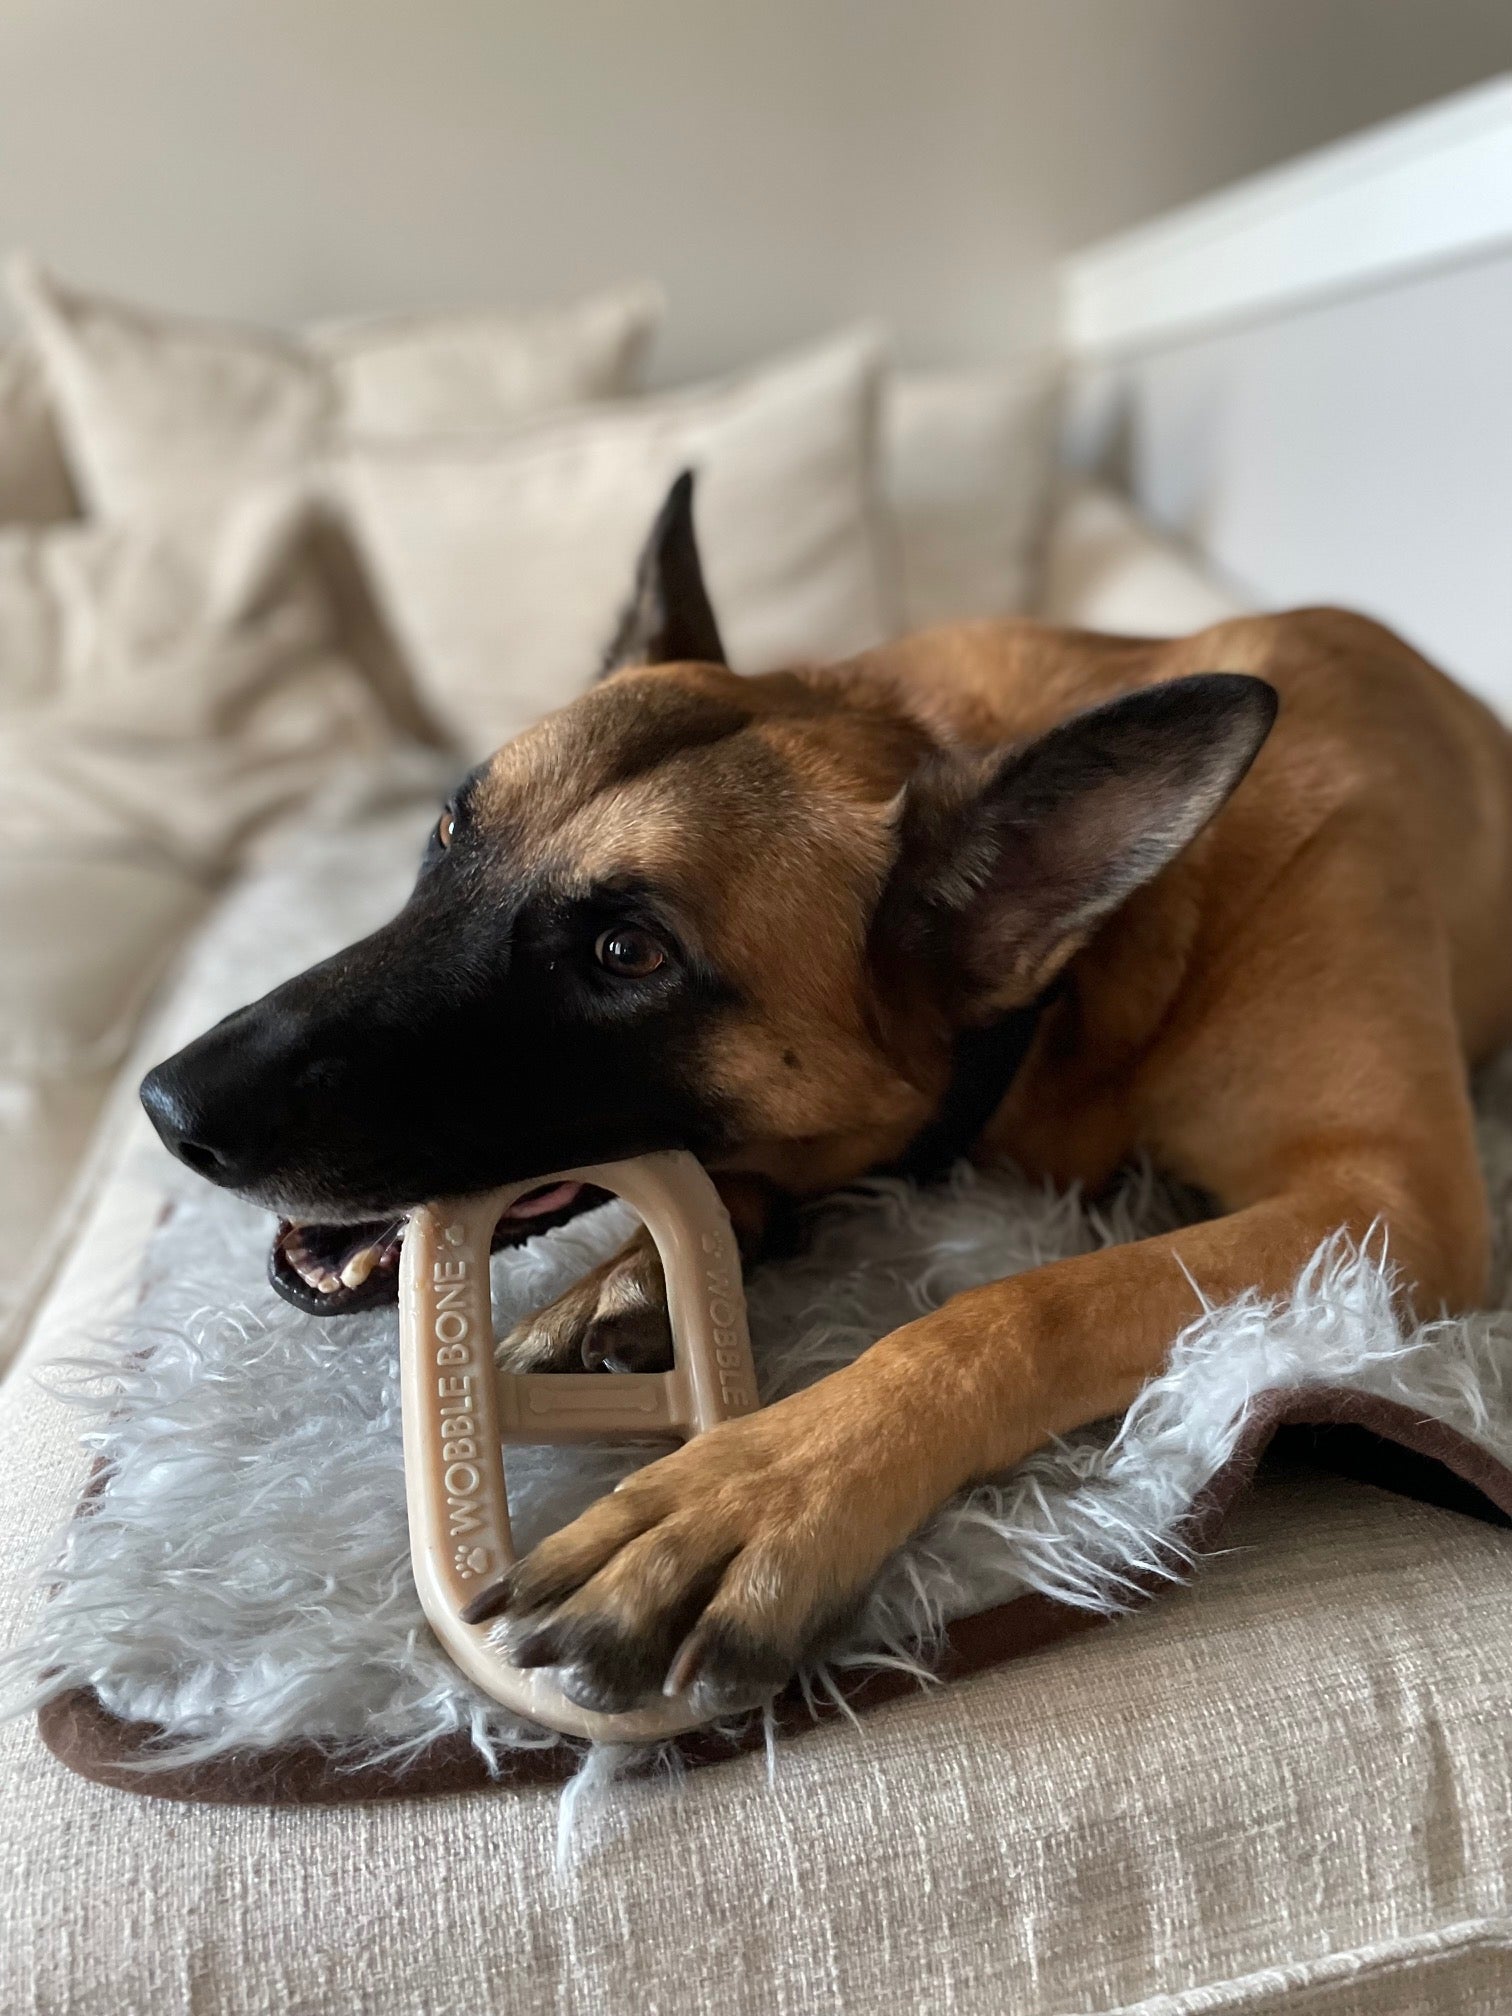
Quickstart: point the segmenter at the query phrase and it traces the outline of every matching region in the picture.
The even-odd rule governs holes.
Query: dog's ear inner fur
[[[899,817],[899,853],[874,922],[873,940],[883,958],[922,958],[944,984],[962,1021],[983,1021],[1036,995],[1100,922],[1174,858],[1220,808],[1249,769],[1273,723],[1279,702],[1271,685],[1246,675],[1216,673],[1192,676],[1141,689],[1063,722],[1038,739],[1007,753],[945,751],[928,758],[904,791]]]
[[[634,590],[601,666],[601,678],[624,668],[687,661],[724,665],[728,662],[704,581],[693,516],[694,471],[685,469],[675,479],[656,517],[637,565]]]

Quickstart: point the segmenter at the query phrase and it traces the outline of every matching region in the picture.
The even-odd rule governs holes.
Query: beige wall
[[[558,296],[614,275],[655,273],[673,296],[661,375],[722,366],[858,313],[882,316],[913,360],[981,358],[1046,336],[1053,323],[1053,262],[1064,251],[1241,174],[1512,65],[1509,0],[607,0],[0,0],[0,246],[28,243],[67,273],[185,308],[283,322],[360,308]]]

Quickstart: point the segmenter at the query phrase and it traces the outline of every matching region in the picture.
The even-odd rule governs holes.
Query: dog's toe
[[[669,1370],[673,1363],[673,1342],[666,1308],[642,1307],[598,1312],[583,1333],[580,1348],[582,1364],[589,1371],[606,1370],[613,1373],[648,1373]]]
[[[569,1526],[541,1544],[512,1571],[505,1600],[510,1643],[521,1661],[558,1667],[565,1691],[584,1706],[617,1712],[657,1693],[691,1688],[712,1713],[755,1702],[779,1688],[801,1662],[819,1650],[852,1609],[888,1548],[882,1529],[855,1517],[843,1493],[786,1442],[779,1409],[725,1424],[634,1475]]]
[[[543,1309],[516,1326],[499,1347],[499,1362],[504,1369],[516,1372],[592,1371],[652,1372],[670,1369],[673,1362],[672,1337],[660,1260],[647,1235],[641,1234]]]

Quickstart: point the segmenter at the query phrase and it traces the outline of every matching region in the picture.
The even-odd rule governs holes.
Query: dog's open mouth
[[[269,1255],[269,1281],[282,1297],[301,1310],[323,1316],[343,1315],[396,1299],[398,1270],[405,1221],[402,1215],[352,1225],[281,1220]],[[517,1198],[500,1220],[493,1237],[493,1250],[522,1242],[606,1201],[609,1193],[590,1185],[567,1181],[541,1185]]]

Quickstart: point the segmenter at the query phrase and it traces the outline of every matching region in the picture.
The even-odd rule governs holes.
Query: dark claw
[[[563,1690],[577,1705],[600,1712],[622,1712],[657,1692],[670,1654],[665,1631],[655,1626],[643,1634],[627,1631],[602,1619],[575,1619],[559,1632],[551,1632]]]
[[[536,1629],[511,1642],[508,1649],[511,1663],[523,1668],[534,1668],[562,1664],[562,1653],[557,1633],[549,1624]]]
[[[615,1373],[646,1373],[670,1370],[674,1362],[669,1320],[665,1309],[648,1308],[598,1316],[586,1331],[581,1344],[582,1361],[587,1370]]]
[[[510,1606],[513,1590],[510,1578],[505,1576],[474,1596],[462,1609],[461,1616],[466,1624],[475,1625],[503,1615]]]
[[[594,1712],[612,1714],[621,1713],[634,1708],[649,1695],[656,1693],[655,1682],[603,1676],[591,1668],[573,1666],[564,1670],[560,1677],[561,1690],[578,1706]]]
[[[697,1678],[712,1695],[734,1698],[775,1691],[785,1682],[798,1662],[790,1649],[757,1640],[724,1624],[694,1630],[679,1650],[667,1683],[679,1691]]]

